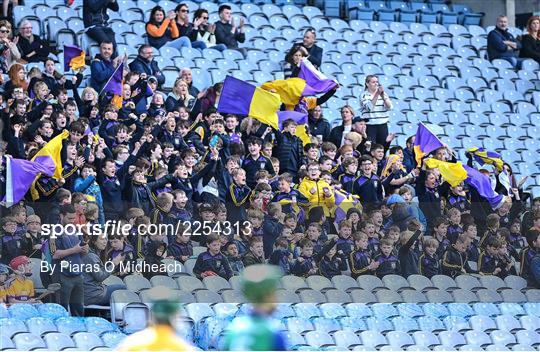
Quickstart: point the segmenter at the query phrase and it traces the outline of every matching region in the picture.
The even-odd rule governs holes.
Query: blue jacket
[[[515,38],[508,30],[502,30],[496,27],[496,28],[489,32],[487,40],[487,51],[489,60],[499,59],[513,57],[517,57],[518,50],[521,48],[521,45]],[[508,50],[508,46],[502,42],[504,41],[511,41],[517,44],[517,50]]]
[[[91,69],[90,86],[100,93],[104,86],[114,73],[115,69],[112,60],[106,60],[99,54],[97,54],[91,64]]]

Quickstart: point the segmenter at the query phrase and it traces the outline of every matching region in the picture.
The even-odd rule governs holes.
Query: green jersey
[[[249,314],[251,315],[236,318],[231,324],[225,340],[224,350],[261,351],[286,351],[285,339],[284,335],[275,327],[273,322],[269,319],[255,313]]]

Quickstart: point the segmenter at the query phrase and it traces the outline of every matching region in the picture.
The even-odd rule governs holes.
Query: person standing
[[[124,340],[116,350],[121,352],[128,351],[193,351],[194,349],[190,344],[179,337],[174,327],[177,322],[181,304],[173,299],[174,295],[172,290],[163,286],[157,286],[150,289],[148,293],[151,303],[151,325],[145,329],[130,336]]]
[[[367,138],[373,143],[377,143],[383,145],[383,146],[387,144],[387,139],[389,134],[388,129],[389,113],[387,112],[393,108],[392,102],[391,101],[383,86],[379,84],[378,76],[374,75],[367,75],[365,82],[365,91],[362,95],[360,100],[363,118],[367,119]]]
[[[246,298],[252,303],[252,309],[247,316],[242,316],[235,319],[230,325],[225,337],[224,350],[263,351],[282,351],[286,350],[285,337],[278,329],[274,328],[270,318],[271,315],[276,308],[276,291],[281,275],[281,271],[277,266],[262,264],[256,264],[245,269],[241,278],[241,289]]]
[[[89,249],[88,244],[82,241],[82,236],[66,232],[69,229],[76,228],[68,225],[75,225],[76,221],[76,212],[75,207],[69,204],[60,207],[60,216],[61,224],[64,228],[64,232],[55,239],[50,238],[50,247],[52,255],[54,272],[53,275],[61,285],[60,294],[60,303],[66,310],[70,309],[71,315],[82,317],[84,316],[84,280],[81,272],[82,264],[82,256],[88,253]],[[60,266],[63,261],[64,265]]]
[[[119,11],[119,6],[116,0],[83,0],[83,19],[86,30],[86,34],[92,39],[96,41],[98,45],[105,41],[113,44],[113,52],[116,53],[117,45],[115,39],[115,33],[108,25],[109,16],[107,14],[107,9],[117,12]]]

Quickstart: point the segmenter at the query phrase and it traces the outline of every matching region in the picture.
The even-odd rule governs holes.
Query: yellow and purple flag
[[[54,172],[56,167],[53,160],[50,156],[37,156],[34,161],[30,161],[21,159],[13,159],[10,157],[5,157],[6,167],[6,193],[3,202],[8,208],[17,203],[26,196],[25,195],[38,175],[44,174],[50,177]]]
[[[414,148],[415,156],[418,165],[421,165],[422,158],[430,153],[435,150],[444,146],[444,145],[437,136],[430,131],[423,123],[419,122],[418,127],[415,138]]]
[[[122,108],[123,98],[122,94],[123,92],[123,78],[124,64],[125,63],[121,62],[113,73],[108,81],[103,88],[102,92],[113,93],[112,104],[118,108]]]
[[[496,152],[489,151],[484,148],[473,147],[468,149],[467,149],[466,153],[472,156],[475,161],[482,165],[487,164],[495,166],[499,172],[503,170],[503,161],[500,154]]]
[[[505,200],[504,196],[497,193],[493,190],[491,186],[491,182],[490,178],[477,170],[466,165],[463,165],[463,167],[467,173],[467,177],[464,182],[477,190],[479,195],[488,201],[493,210],[497,209],[503,204]]]
[[[330,79],[323,74],[306,58],[301,61],[298,77],[304,79],[306,83],[306,87],[304,91],[305,94],[302,96],[314,95],[328,92],[337,86],[339,84],[335,81]]]
[[[348,210],[352,208],[356,208],[362,211],[362,206],[359,197],[342,190],[334,190],[335,203],[334,216],[334,224],[338,227],[339,223],[346,218]]]
[[[465,180],[468,176],[467,172],[461,163],[462,162],[453,163],[441,161],[433,158],[429,158],[424,160],[426,166],[430,168],[437,168],[440,172],[443,179],[447,182],[453,187],[458,185]]]
[[[69,71],[70,67],[75,70],[85,67],[85,51],[75,46],[64,45],[64,72]]]

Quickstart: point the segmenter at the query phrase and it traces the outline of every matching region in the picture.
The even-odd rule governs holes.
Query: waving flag
[[[124,65],[122,61],[113,73],[109,80],[105,85],[102,92],[106,92],[111,93],[114,95],[112,100],[112,104],[118,108],[122,107],[123,100],[122,96],[123,86],[123,71]]]
[[[306,83],[306,88],[304,89],[305,95],[314,95],[327,92],[336,87],[338,83],[328,78],[324,75],[306,58],[301,60],[300,69],[298,77],[304,79]]]
[[[282,126],[284,121],[290,119],[294,120],[297,124],[296,133],[294,134],[302,140],[303,146],[311,142],[307,129],[308,118],[307,114],[295,111],[278,111],[278,122],[279,130],[282,130],[284,128]]]
[[[334,223],[337,228],[340,221],[346,218],[347,213],[349,209],[354,208],[363,209],[358,196],[349,193],[341,190],[334,190],[335,203],[334,218]]]
[[[487,164],[495,166],[499,172],[503,170],[503,161],[500,154],[496,152],[488,151],[486,149],[477,147],[474,147],[467,149],[466,153],[472,156],[475,161],[482,165]]]
[[[467,173],[467,177],[465,183],[472,187],[476,189],[480,195],[488,201],[493,210],[497,209],[503,204],[504,200],[504,196],[497,193],[492,189],[491,184],[490,178],[477,170],[466,165],[463,166]]]
[[[468,176],[467,172],[463,166],[460,162],[454,163],[450,163],[431,158],[429,158],[424,161],[426,166],[430,168],[438,168],[444,180],[454,187],[458,185],[465,180]]]
[[[69,71],[70,67],[75,70],[85,67],[85,51],[75,46],[64,45],[64,72]]]
[[[25,195],[38,175],[40,174],[44,174],[50,177],[55,171],[56,167],[51,157],[47,156],[38,156],[35,161],[31,161],[20,159],[13,159],[9,157],[5,157],[6,165],[6,194],[3,200],[8,208],[9,207],[23,199]]]
[[[228,113],[249,116],[256,119],[265,124],[269,125],[275,129],[279,129],[278,122],[279,120],[277,112],[281,104],[279,95],[269,92],[236,78],[231,76],[227,76],[224,82],[217,110],[221,113]]]
[[[421,165],[422,158],[430,153],[435,150],[444,146],[440,139],[429,130],[423,123],[419,122],[418,127],[416,134],[414,146],[414,150],[417,163]]]

